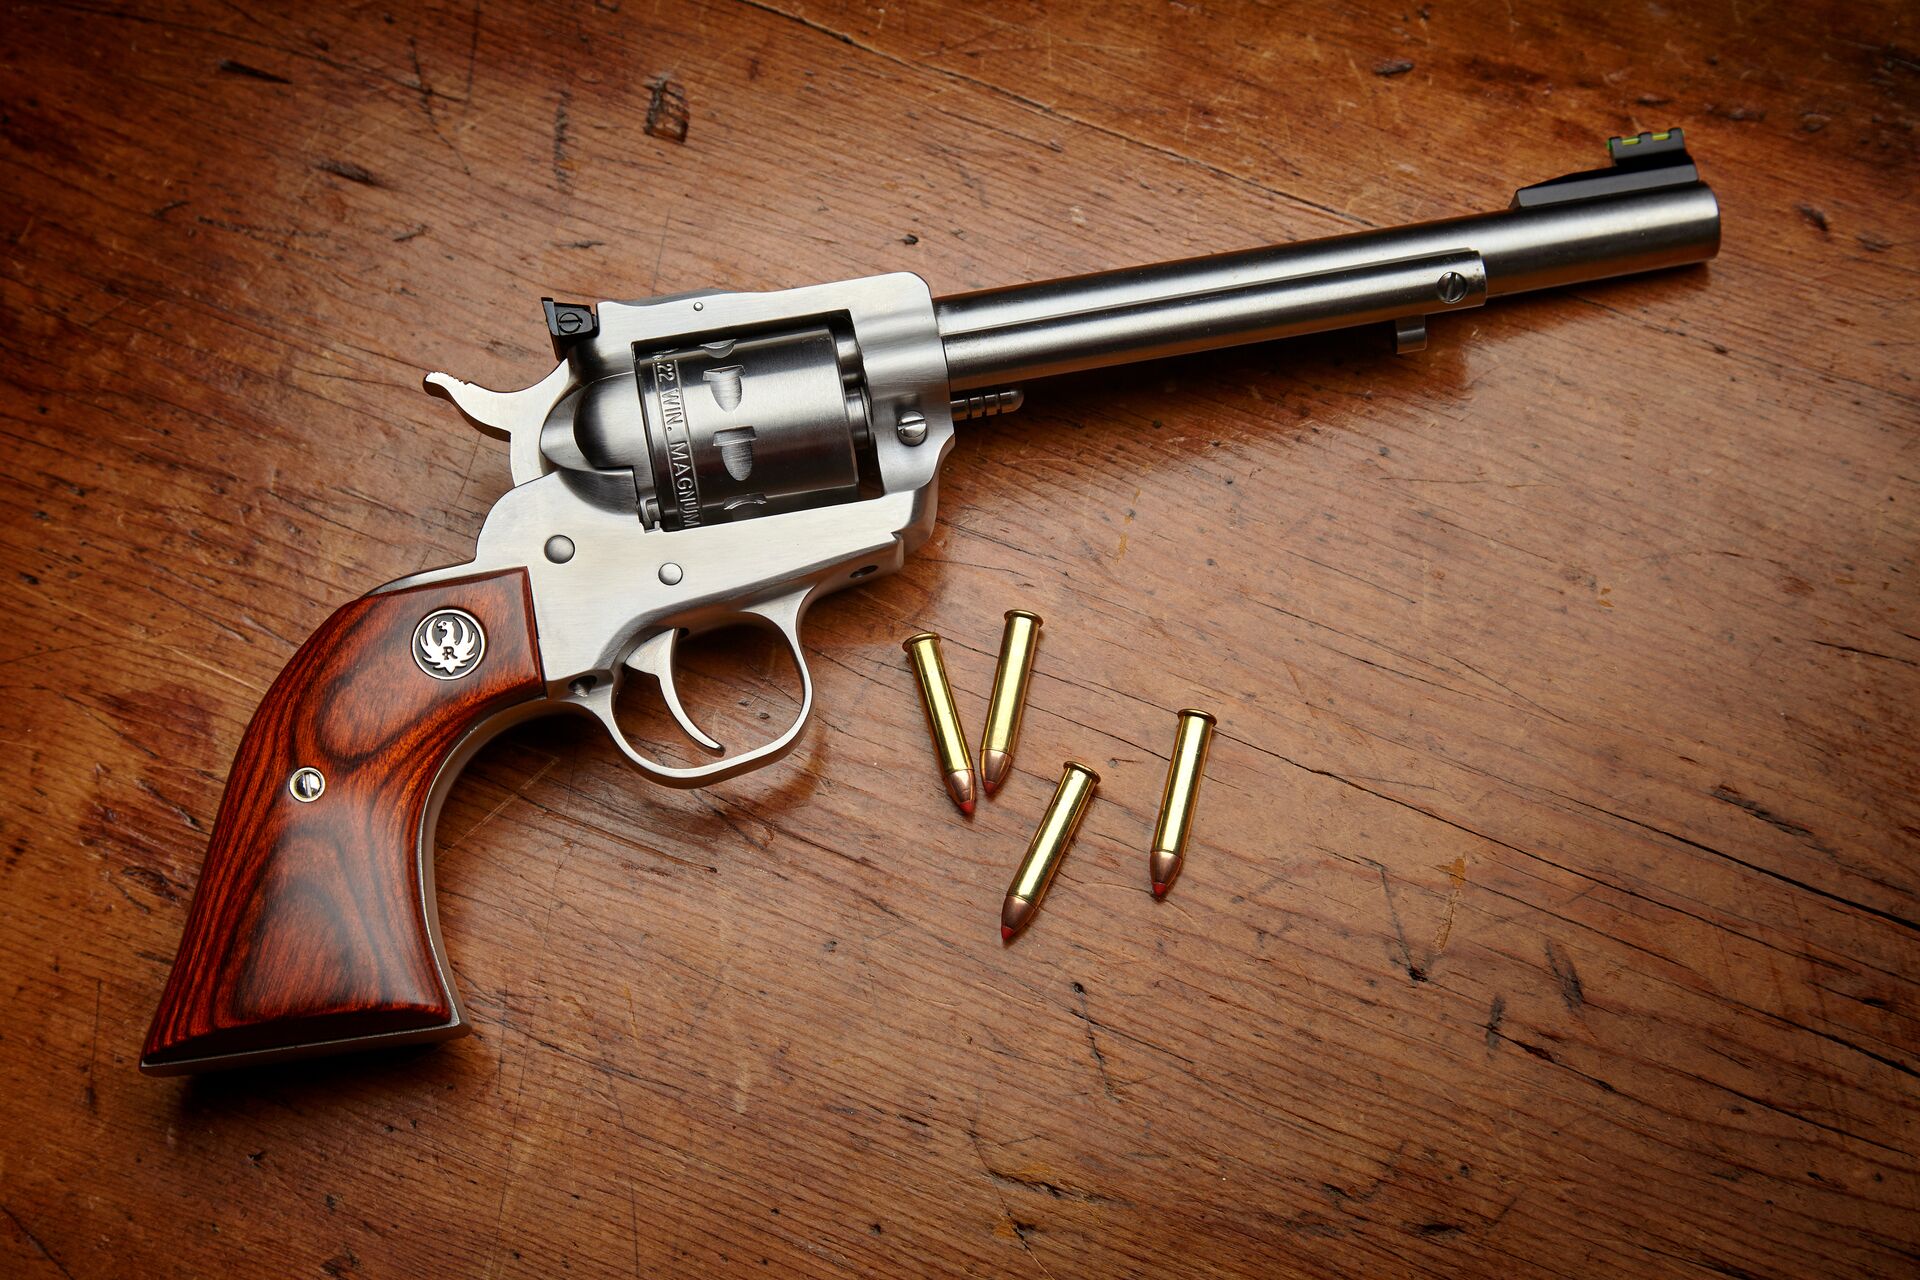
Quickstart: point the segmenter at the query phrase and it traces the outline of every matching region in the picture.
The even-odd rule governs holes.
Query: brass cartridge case
[[[1036,913],[1065,854],[1072,841],[1099,782],[1098,774],[1081,763],[1069,761],[1004,900],[1001,929],[1003,942],[1009,941],[1026,927]]]
[[[1193,823],[1199,791],[1216,722],[1210,713],[1192,709],[1180,710],[1178,729],[1151,847],[1149,872],[1154,895],[1163,898],[1180,873]]]
[[[941,657],[939,636],[924,631],[909,638],[902,644],[912,661],[927,722],[946,790],[962,813],[971,816],[975,807],[975,776],[966,740]]]
[[[980,771],[982,784],[987,795],[994,795],[1011,771],[1013,755],[1021,728],[1028,685],[1043,623],[1039,616],[1026,610],[1008,610],[981,746]]]

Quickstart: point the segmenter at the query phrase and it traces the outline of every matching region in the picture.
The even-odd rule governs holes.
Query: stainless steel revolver
[[[488,512],[471,561],[396,581],[335,613],[293,658],[254,716],[233,768],[179,954],[146,1046],[142,1069],[162,1074],[453,1036],[467,1029],[437,936],[430,849],[440,801],[467,758],[503,727],[564,709],[596,716],[635,769],[669,787],[708,785],[776,760],[798,741],[814,699],[800,632],[808,607],[823,595],[895,571],[932,531],[939,471],[960,421],[1017,409],[1023,383],[1052,375],[1357,325],[1389,326],[1399,351],[1423,347],[1428,317],[1479,306],[1494,296],[1703,261],[1719,249],[1719,207],[1674,130],[1611,140],[1611,165],[1522,189],[1506,211],[937,299],[919,277],[905,273],[763,293],[708,291],[635,302],[544,303],[558,365],[526,389],[499,393],[435,372],[425,380],[480,429],[507,441],[514,485]],[[801,674],[796,719],[770,742],[729,755],[688,717],[675,685],[675,647],[685,635],[746,619],[778,631]],[[632,673],[651,675],[679,727],[717,758],[691,767],[667,764],[636,749],[615,719],[615,697]]]

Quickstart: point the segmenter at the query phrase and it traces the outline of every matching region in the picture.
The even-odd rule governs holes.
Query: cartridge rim
[[[902,644],[903,651],[910,652],[917,643],[927,640],[940,640],[940,635],[929,631],[923,631],[907,638]]]
[[[1044,622],[1040,615],[1024,609],[1008,609],[1004,615],[1005,620],[1012,620],[1016,618],[1022,618],[1030,620],[1037,626],[1044,626]]]
[[[1100,775],[1090,767],[1077,761],[1067,760],[1063,767],[1063,772],[1076,772],[1086,775],[1092,783],[1097,785],[1100,781]]]
[[[1196,718],[1204,721],[1210,725],[1217,726],[1217,719],[1213,714],[1203,710],[1192,708],[1185,708],[1176,713],[1179,718]]]

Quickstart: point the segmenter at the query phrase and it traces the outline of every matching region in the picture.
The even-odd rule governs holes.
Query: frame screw
[[[1458,303],[1465,297],[1468,291],[1467,280],[1458,272],[1447,272],[1440,277],[1437,286],[1437,294],[1442,301],[1448,304]]]
[[[575,545],[571,539],[563,535],[554,535],[545,542],[544,553],[549,561],[556,564],[564,564],[571,560],[575,553]]]
[[[896,433],[900,442],[908,446],[918,446],[926,440],[928,428],[924,414],[916,410],[906,410],[901,412],[897,420]]]
[[[311,803],[322,795],[326,786],[326,780],[320,771],[312,767],[300,767],[289,777],[288,790],[295,799],[302,803]]]
[[[676,563],[669,562],[662,565],[658,571],[658,578],[661,583],[668,586],[676,586],[682,581],[684,576],[682,568]]]

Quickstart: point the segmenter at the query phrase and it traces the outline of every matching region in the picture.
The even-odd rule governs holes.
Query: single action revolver
[[[1527,187],[1502,211],[938,299],[918,276],[904,273],[763,293],[703,291],[636,302],[544,303],[558,366],[527,389],[499,393],[434,372],[425,381],[480,430],[507,441],[514,485],[488,512],[471,561],[401,579],[341,608],[295,653],[258,708],[237,751],[180,947],[140,1062],[157,1076],[455,1036],[468,1030],[438,936],[430,856],[440,803],[467,760],[502,729],[534,716],[566,710],[598,718],[635,769],[667,787],[701,787],[774,762],[797,742],[814,699],[800,632],[808,607],[825,594],[896,571],[933,530],[938,473],[960,421],[1017,409],[1023,383],[1051,375],[1359,325],[1390,325],[1399,351],[1424,347],[1427,317],[1481,306],[1489,297],[1704,261],[1719,250],[1719,209],[1674,130],[1611,140],[1611,165]],[[729,756],[688,718],[675,686],[675,648],[683,637],[747,619],[782,635],[799,670],[801,698],[795,722],[765,744]],[[635,672],[652,677],[672,718],[715,759],[693,766],[664,763],[633,746],[615,718],[615,696]]]

